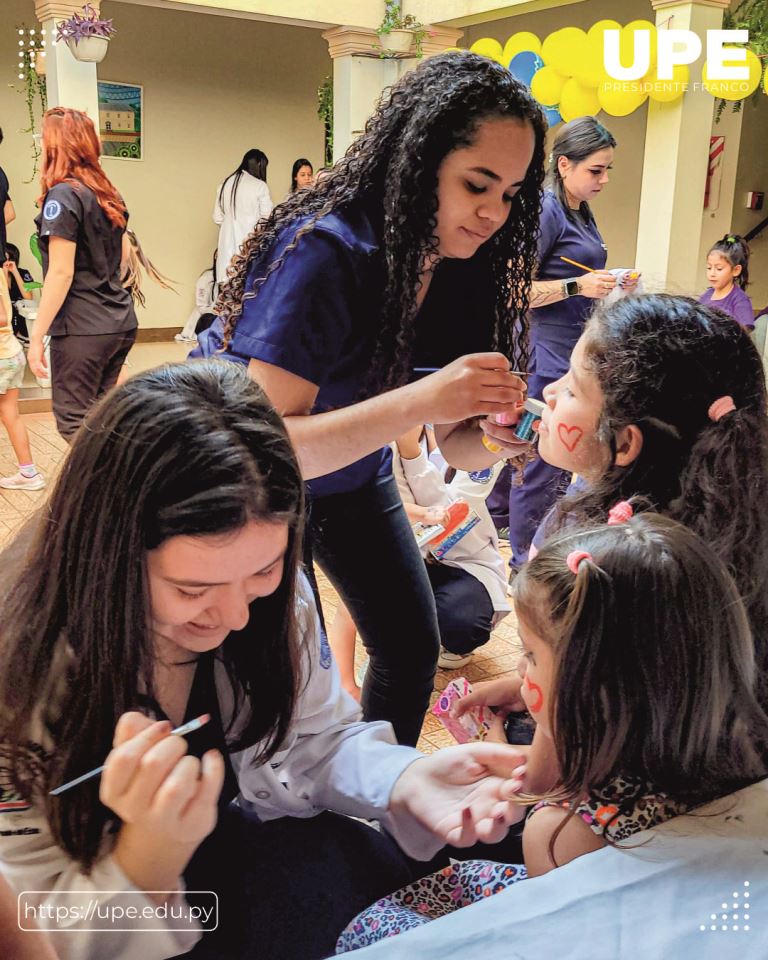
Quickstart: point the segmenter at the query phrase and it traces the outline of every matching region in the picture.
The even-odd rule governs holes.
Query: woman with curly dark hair
[[[527,365],[525,314],[535,259],[546,122],[526,89],[498,64],[466,52],[435,56],[401,79],[382,99],[359,139],[314,188],[291,196],[245,241],[217,305],[220,319],[201,347],[208,354],[224,339],[229,358],[243,362],[284,416],[309,487],[312,508],[309,531],[312,553],[351,612],[372,660],[361,697],[366,719],[390,719],[402,743],[416,742],[433,685],[439,638],[432,593],[392,476],[389,442],[419,423],[434,422],[443,454],[458,468],[481,469],[525,449],[506,427],[490,427],[505,447],[488,442],[480,418],[504,414],[513,421],[525,387],[512,370]]]

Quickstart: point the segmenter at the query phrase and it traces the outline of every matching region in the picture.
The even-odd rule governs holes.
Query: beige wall
[[[732,224],[731,231],[744,235],[768,216],[768,203],[759,211],[752,211],[745,208],[746,195],[747,191],[762,191],[768,196],[768,97],[760,95],[755,104],[747,103],[743,108],[741,143],[736,181]],[[768,228],[751,243],[750,275],[751,281],[748,291],[755,307],[761,309],[768,304]]]
[[[114,18],[117,33],[106,58],[98,69],[100,79],[144,84],[144,161],[104,159],[104,168],[125,198],[136,231],[146,252],[161,271],[179,282],[179,297],[147,284],[147,309],[140,311],[141,326],[181,326],[194,304],[194,281],[211,260],[218,233],[211,216],[217,184],[236,167],[245,151],[253,146],[263,149],[269,158],[268,181],[274,201],[281,200],[289,188],[291,162],[302,155],[322,165],[322,127],[317,117],[316,89],[333,67],[319,30],[103,1],[101,12]],[[26,123],[24,99],[0,83],[0,121],[6,138],[0,149],[0,163],[8,174],[18,219],[9,229],[10,239],[26,250],[33,223],[36,185],[22,185],[32,172],[27,136],[17,132]],[[33,0],[3,0],[4,22],[35,24]],[[18,39],[6,30],[0,32],[0,61],[4,76],[13,79]]]

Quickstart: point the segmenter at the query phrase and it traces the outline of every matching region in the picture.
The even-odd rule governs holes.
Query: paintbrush
[[[102,765],[50,791],[50,795],[59,795],[67,790],[91,779],[102,773],[106,765]],[[210,714],[203,714],[171,731],[169,735],[174,735],[183,736],[193,732],[199,729],[211,720]]]
[[[585,271],[594,273],[598,271],[571,259],[563,256],[559,257],[562,261]],[[634,280],[638,277],[638,273],[635,271],[629,272],[629,278]]]

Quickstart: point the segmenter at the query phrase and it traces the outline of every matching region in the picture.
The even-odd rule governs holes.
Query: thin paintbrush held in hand
[[[105,764],[90,771],[50,791],[50,795],[58,795],[95,777],[102,773],[105,768]],[[175,735],[184,736],[193,732],[199,729],[211,720],[210,714],[204,714],[170,731],[169,736]]]

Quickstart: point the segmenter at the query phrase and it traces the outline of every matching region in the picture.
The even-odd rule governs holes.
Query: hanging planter
[[[386,33],[378,33],[379,41],[383,50],[387,52],[404,54],[410,51],[413,41],[413,31],[405,29],[394,29]]]
[[[384,17],[376,32],[380,43],[374,48],[379,50],[381,58],[410,54],[413,47],[413,55],[420,59],[423,55],[423,41],[429,34],[428,30],[411,14],[403,16],[400,0],[385,0],[385,12]]]
[[[74,58],[80,62],[93,63],[100,63],[106,55],[109,44],[109,38],[101,36],[86,36],[79,39],[67,39],[66,43]]]
[[[82,9],[82,14],[75,13],[72,17],[57,24],[56,41],[65,41],[75,59],[82,62],[99,63],[103,60],[107,52],[110,38],[115,32],[111,19],[100,19],[98,12],[87,2]]]

